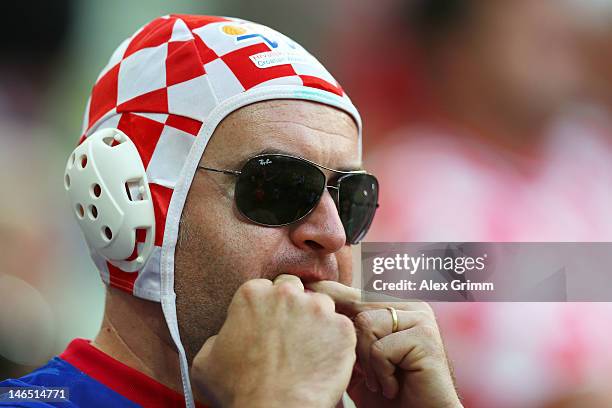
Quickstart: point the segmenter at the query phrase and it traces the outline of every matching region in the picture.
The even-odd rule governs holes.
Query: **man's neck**
[[[105,313],[102,325],[98,334],[91,344],[108,355],[128,366],[148,376],[179,393],[183,393],[178,355],[174,346],[159,303],[143,300],[113,288],[107,288]]]

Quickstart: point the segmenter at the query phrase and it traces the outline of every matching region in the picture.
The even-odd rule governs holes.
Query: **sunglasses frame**
[[[306,217],[314,210],[324,194],[325,189],[331,189],[335,190],[337,196],[332,198],[339,214],[340,188],[340,183],[346,176],[361,174],[374,176],[363,170],[344,171],[330,168],[304,158],[280,153],[273,153],[269,154],[261,154],[248,158],[242,168],[244,168],[248,162],[265,158],[276,157],[283,157],[292,159],[307,163],[315,167],[323,176],[325,180],[325,184],[322,191],[319,196],[316,203],[309,211],[299,218],[291,222],[280,224],[267,224],[258,222],[252,219],[242,212],[242,210],[237,206],[238,211],[247,219],[257,225],[269,227],[280,227],[290,225],[300,221]],[[218,169],[200,165],[196,168],[239,177],[242,173],[242,170]],[[334,185],[327,184],[328,178],[321,169],[327,170],[337,174],[343,175],[337,179]],[[378,200],[377,200],[375,209],[379,207]],[[371,224],[371,219],[367,226],[368,230]]]

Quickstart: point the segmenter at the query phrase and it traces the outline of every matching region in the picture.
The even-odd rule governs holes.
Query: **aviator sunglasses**
[[[335,203],[346,234],[347,244],[357,244],[368,231],[378,206],[378,180],[363,170],[353,171],[342,171],[329,168],[299,157],[282,154],[261,154],[250,158],[239,171],[212,168],[199,165],[200,169],[236,176],[235,199],[237,208],[246,218],[259,225],[275,227],[287,225],[299,221],[308,215],[316,206],[327,188]],[[329,185],[323,170],[334,172],[333,183]]]

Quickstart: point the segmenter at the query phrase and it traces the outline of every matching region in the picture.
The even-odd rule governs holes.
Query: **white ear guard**
[[[85,139],[73,152],[67,162],[64,179],[64,186],[70,197],[73,209],[80,227],[91,250],[96,252],[124,271],[133,272],[141,268],[145,263],[153,248],[155,233],[155,219],[152,199],[145,169],[135,145],[124,133],[117,129],[107,128],[98,131]],[[146,230],[145,244],[136,244],[136,230]]]

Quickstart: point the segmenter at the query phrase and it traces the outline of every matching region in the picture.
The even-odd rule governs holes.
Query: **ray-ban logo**
[[[272,163],[273,162],[269,159],[259,159],[260,166],[261,165],[267,165]]]

